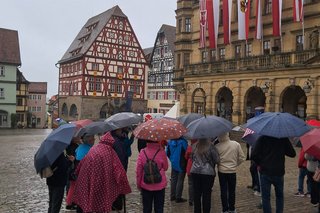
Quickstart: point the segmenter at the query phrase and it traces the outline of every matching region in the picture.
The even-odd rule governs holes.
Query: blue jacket
[[[89,151],[93,145],[88,144],[84,143],[82,145],[81,143],[78,147],[75,152],[76,154],[75,158],[79,161],[82,160]]]
[[[183,138],[179,138],[179,139],[170,140],[168,141],[167,150],[167,155],[169,158],[171,162],[172,169],[179,172],[185,172],[186,166],[186,160],[184,156],[188,145],[187,141]]]

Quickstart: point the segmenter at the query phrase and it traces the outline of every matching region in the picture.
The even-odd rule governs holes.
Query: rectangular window
[[[268,41],[264,41],[263,44],[263,50],[264,54],[268,54],[266,55],[270,54],[270,40],[266,40]]]
[[[118,74],[122,74],[123,72],[123,67],[122,66],[118,66],[117,68],[117,72]]]
[[[36,106],[32,106],[32,112],[36,112]]]
[[[37,112],[41,112],[41,107],[39,105],[37,108]]]
[[[249,43],[245,45],[245,56],[247,57],[252,56],[252,44]]]
[[[109,86],[110,92],[115,92],[115,80],[113,79],[111,79],[109,83],[110,88]]]
[[[38,100],[41,100],[41,95],[38,95]]]
[[[32,98],[34,100],[38,99],[37,98],[37,95],[33,95]]]
[[[95,87],[96,91],[100,92],[101,90],[101,85],[102,79],[100,78],[96,78],[96,80]]]
[[[301,35],[297,35],[296,38],[296,51],[302,51],[303,49],[303,36]]]
[[[178,33],[181,33],[182,31],[182,19],[179,19],[178,22]]]
[[[122,82],[123,81],[119,80],[117,81],[116,90],[117,93],[122,93]]]
[[[92,70],[94,71],[98,71],[99,69],[99,64],[97,63],[92,63]]]
[[[147,98],[149,101],[150,97],[150,92],[147,92]]]
[[[207,62],[208,52],[206,51],[202,51],[202,63],[206,63]]]
[[[157,99],[159,100],[163,100],[164,98],[164,92],[158,92],[158,98]]]
[[[173,91],[169,91],[168,94],[168,100],[175,100],[175,92]]]
[[[5,66],[0,66],[0,76],[5,76]]]
[[[37,125],[40,125],[41,123],[41,118],[37,118]]]
[[[210,51],[210,61],[212,62],[216,61],[216,50],[214,49]]]
[[[133,75],[138,75],[139,73],[139,72],[138,68],[133,68]]]
[[[89,91],[94,91],[94,78],[93,77],[89,77],[88,79],[89,85]]]
[[[190,53],[184,53],[184,65],[189,65],[190,63]]]
[[[225,58],[225,48],[220,48],[219,51],[219,58],[220,60],[224,60]]]
[[[186,18],[185,21],[185,32],[191,32],[191,18]]]
[[[17,106],[23,106],[23,99],[21,98],[17,98],[16,103],[17,101]]]
[[[265,0],[265,14],[271,14],[272,10],[272,0]]]
[[[235,58],[241,58],[241,45],[236,45],[235,48]]]
[[[274,46],[272,47],[272,51],[275,52],[281,52],[281,39],[275,39],[274,42]]]

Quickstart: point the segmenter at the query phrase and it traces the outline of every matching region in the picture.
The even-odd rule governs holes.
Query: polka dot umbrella
[[[183,124],[176,120],[170,119],[163,118],[159,119],[153,119],[139,125],[133,132],[134,136],[139,139],[141,139],[153,141],[159,141],[179,138],[187,132],[187,130],[183,125]]]

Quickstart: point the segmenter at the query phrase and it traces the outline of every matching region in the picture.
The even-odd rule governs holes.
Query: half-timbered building
[[[112,114],[123,111],[130,111],[141,113],[146,112],[145,87],[145,72],[147,64],[144,54],[127,16],[122,11],[118,6],[116,6],[100,14],[89,19],[85,25],[84,25],[59,62],[59,116],[66,120],[74,120],[87,118],[95,120],[105,118]]]
[[[166,113],[174,104],[178,97],[178,92],[174,91],[172,79],[173,77],[174,57],[174,47],[176,28],[172,26],[163,24],[157,34],[155,42],[150,60],[150,69],[148,73],[148,90],[147,94],[148,102],[148,112],[157,113]]]

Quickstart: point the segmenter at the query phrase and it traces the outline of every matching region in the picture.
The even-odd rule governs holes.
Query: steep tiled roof
[[[163,24],[158,32],[158,34],[163,33],[164,33],[166,38],[168,42],[169,48],[172,52],[173,53],[175,49],[174,43],[175,41],[176,35],[175,37],[176,31],[176,27],[164,24]]]
[[[85,52],[86,53],[99,34],[108,22],[112,16],[113,15],[127,18],[127,17],[122,11],[119,7],[118,4],[110,9],[100,14],[89,19],[86,23],[82,28],[62,58],[58,63],[62,63],[82,56]],[[75,51],[78,51],[78,53],[73,55],[74,54],[71,53]],[[89,28],[91,28],[91,31],[88,31]],[[80,41],[82,40],[83,42]]]
[[[41,93],[46,94],[47,92],[47,82],[30,82],[28,89],[28,92],[31,93]]]
[[[20,51],[19,46],[18,32],[14,30],[4,29],[5,28],[0,28],[0,63],[7,63],[12,64],[21,65]]]
[[[29,83],[28,79],[27,81],[23,74],[18,68],[17,71],[17,82],[27,84]]]
[[[151,57],[153,50],[154,47],[151,47],[143,49],[144,54],[146,58],[148,64],[152,63],[151,62]]]

